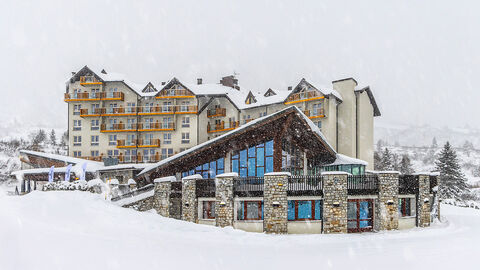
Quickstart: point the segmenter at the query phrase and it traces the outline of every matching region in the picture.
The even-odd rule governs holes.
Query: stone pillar
[[[419,184],[418,186],[417,207],[418,205],[417,214],[417,223],[419,227],[426,227],[430,226],[430,204],[432,203],[430,200],[430,184],[429,175],[425,174],[419,174],[418,177]]]
[[[154,199],[153,206],[157,213],[165,217],[170,217],[170,202],[171,186],[171,182],[176,180],[175,176],[170,176],[168,177],[158,178],[154,180]]]
[[[184,177],[182,180],[182,215],[181,213],[182,220],[196,223],[198,218],[198,204],[196,196],[196,179],[202,179],[201,175],[196,174],[191,176]]]
[[[268,173],[264,175],[264,210],[263,231],[267,233],[271,233],[284,234],[288,233],[287,224],[287,209],[288,211],[287,193],[288,179],[291,173],[285,172],[276,172],[272,173]]]
[[[325,234],[338,233],[347,233],[347,208],[348,204],[347,201],[348,197],[347,188],[347,179],[348,173],[344,172],[322,172],[323,180],[323,195],[324,198],[323,203],[323,230]]]
[[[215,205],[215,212],[216,226],[220,227],[233,226],[234,212],[233,189],[233,183],[234,179],[238,177],[238,173],[225,173],[216,176],[216,185],[215,198],[216,196]]]
[[[378,230],[394,230],[398,229],[398,204],[399,172],[392,171],[390,172],[382,172],[378,173],[378,186],[379,190],[378,197],[378,205],[379,209],[378,214]]]

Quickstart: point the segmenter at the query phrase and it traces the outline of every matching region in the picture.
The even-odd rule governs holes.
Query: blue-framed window
[[[237,203],[237,220],[263,220],[263,201],[240,201],[238,202]]]
[[[241,150],[237,152],[232,155],[231,162],[232,172],[237,172],[240,177],[244,177],[253,176],[262,177],[266,173],[273,172],[273,139],[264,143]]]
[[[322,210],[323,206],[321,200],[289,200],[288,203],[287,216],[289,221],[302,220],[322,220]]]
[[[224,172],[224,158],[220,158],[220,159],[215,160],[201,165],[196,167],[195,168],[188,171],[182,173],[182,177],[183,177],[196,174],[201,174],[204,179],[209,178],[215,178],[216,175],[225,173]]]

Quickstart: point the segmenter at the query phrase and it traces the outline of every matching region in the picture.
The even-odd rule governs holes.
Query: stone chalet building
[[[323,88],[304,79],[290,90],[267,90],[264,94],[242,91],[234,77],[224,77],[219,84],[183,84],[176,78],[162,84],[158,89],[151,83],[138,87],[103,71],[98,74],[85,67],[70,78],[65,99],[69,105],[69,124],[70,144],[69,157],[21,150],[22,170],[14,173],[22,181],[21,194],[40,188],[46,183],[48,171],[53,172],[54,181],[62,181],[69,172],[71,180],[83,175],[88,180],[101,178],[111,188],[113,204],[143,211],[154,209],[162,216],[221,227],[229,226],[251,232],[280,233],[352,233],[427,227],[439,212],[436,174],[401,175],[397,172],[376,172],[369,169],[373,162],[373,118],[380,114],[369,87],[358,89],[355,79],[333,81],[333,89]],[[64,169],[70,163],[73,170]]]

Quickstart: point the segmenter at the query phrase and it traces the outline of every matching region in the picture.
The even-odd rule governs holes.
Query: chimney
[[[224,85],[225,86],[230,87],[235,89],[240,90],[240,87],[238,85],[238,79],[236,79],[234,75],[229,75],[231,76],[222,77],[221,81],[220,79],[220,84]]]
[[[202,78],[197,78],[197,85],[201,85],[202,83]]]
[[[162,86],[166,84],[166,82],[164,81],[162,82],[161,83]]]
[[[77,72],[71,72],[71,73],[73,77],[76,73]]]
[[[288,91],[291,91],[292,90],[292,86],[288,86]]]
[[[102,68],[101,73],[103,74],[107,74],[107,73],[104,68],[103,70]]]

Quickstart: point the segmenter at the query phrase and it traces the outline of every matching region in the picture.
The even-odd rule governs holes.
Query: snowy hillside
[[[34,192],[25,196],[7,196],[0,192],[0,240],[0,264],[2,270],[27,269],[204,269],[306,269],[310,267],[321,269],[478,269],[476,263],[477,248],[480,241],[480,210],[444,206],[442,213],[449,222],[435,225],[429,228],[390,232],[334,235],[269,235],[239,231],[228,228],[223,229],[164,218],[152,212],[144,213],[116,206],[104,200],[102,196],[83,192]]]

